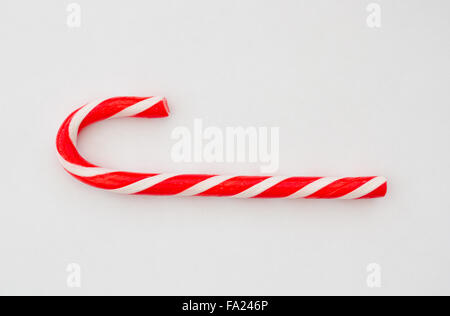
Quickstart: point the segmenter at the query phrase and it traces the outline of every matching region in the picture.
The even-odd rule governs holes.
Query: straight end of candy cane
[[[368,193],[360,197],[359,198],[359,199],[363,199],[380,198],[385,197],[387,192],[387,179],[383,177],[377,177],[372,180],[372,181],[367,183],[368,188],[360,187],[366,189]]]

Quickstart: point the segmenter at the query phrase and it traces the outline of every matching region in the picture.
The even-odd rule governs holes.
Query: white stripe
[[[232,178],[237,177],[233,175],[234,176],[214,176],[196,184],[193,186],[185,190],[178,194],[176,195],[183,196],[192,196],[206,191],[211,188],[216,186],[223,182]]]
[[[126,108],[120,112],[109,118],[111,119],[125,117],[131,117],[139,114],[147,110],[159,102],[163,100],[163,98],[161,97],[150,97],[135,104]]]
[[[127,194],[133,194],[144,191],[145,190],[165,180],[178,175],[179,174],[159,174],[136,182],[124,187],[112,190],[111,191],[116,193]]]
[[[114,172],[114,171],[108,169],[96,167],[86,167],[70,163],[63,158],[58,154],[58,158],[64,169],[73,174],[82,177],[92,177],[109,173]]]
[[[373,191],[379,187],[380,186],[387,182],[386,178],[382,177],[375,177],[353,191],[339,198],[340,199],[356,199],[361,197]]]
[[[242,192],[239,193],[231,197],[240,198],[249,198],[254,197],[270,188],[271,187],[275,185],[288,178],[289,177],[271,177],[267,179],[266,179]]]
[[[91,102],[86,105],[77,112],[76,112],[71,121],[69,125],[69,136],[74,146],[78,145],[77,144],[77,139],[80,125],[89,113],[99,104],[106,100],[96,100],[98,101]]]
[[[307,185],[298,191],[294,193],[287,197],[287,198],[291,199],[300,198],[306,197],[314,193],[332,183],[343,178],[331,177],[325,177],[317,180]]]

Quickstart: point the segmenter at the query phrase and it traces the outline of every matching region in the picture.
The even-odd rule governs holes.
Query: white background
[[[0,7],[1,164],[0,259],[0,294],[150,294],[169,295],[432,294],[450,294],[450,209],[449,194],[450,52],[449,1],[380,1],[382,28],[369,28],[366,24],[368,1],[355,0],[287,1],[236,0],[78,1],[82,9],[81,28],[69,28],[66,23],[68,1],[32,1],[2,0]],[[258,164],[177,164],[170,160],[171,132],[177,126],[192,127],[194,118],[202,118],[208,126],[280,126],[280,167],[277,175],[387,176],[389,193],[385,199],[352,201],[282,200],[238,200],[214,198],[187,198],[118,196],[83,185],[65,173],[56,160],[54,141],[60,123],[77,107],[92,99],[122,95],[161,95],[167,97],[173,116],[162,121],[129,119],[100,123],[87,129],[80,138],[81,152],[91,161],[106,167],[150,172],[175,171],[259,174]],[[368,288],[366,265],[374,262],[382,266],[382,288]],[[82,288],[68,288],[66,266],[72,262],[81,265]]]

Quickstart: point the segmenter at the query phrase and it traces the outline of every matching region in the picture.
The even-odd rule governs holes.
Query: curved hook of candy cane
[[[57,135],[57,150],[60,161],[67,172],[84,183],[103,189],[118,193],[133,194],[196,196],[225,196],[245,198],[326,198],[353,199],[382,197],[386,194],[387,186],[386,178],[381,177],[300,177],[258,176],[233,176],[198,174],[137,173],[107,169],[95,165],[82,158],[77,149],[77,141],[79,133],[87,126],[102,120],[126,117],[157,118],[167,117],[169,113],[166,99],[161,97],[116,97],[108,99],[89,103],[74,112],[64,121]]]

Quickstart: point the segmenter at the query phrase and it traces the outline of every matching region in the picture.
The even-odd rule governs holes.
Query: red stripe
[[[124,172],[115,172],[97,176],[91,177],[81,177],[68,172],[73,176],[84,183],[98,188],[110,190],[121,188],[142,180],[146,178],[153,176],[157,174],[147,174]]]
[[[198,196],[230,196],[235,195],[242,192],[247,189],[261,182],[266,179],[271,178],[267,176],[238,176],[225,181],[218,185],[213,187],[202,193],[198,194]]]
[[[291,177],[277,184],[256,196],[254,198],[279,198],[286,197],[296,192],[301,189],[305,186],[321,178],[319,177]]]
[[[305,198],[337,198],[345,195],[353,191],[375,177],[351,177],[338,180],[334,182]]]
[[[71,122],[73,117],[79,110],[78,110],[73,113],[65,120],[58,133],[56,141],[57,149],[60,155],[67,161],[73,164],[80,165],[86,167],[97,167],[90,163],[83,158],[73,144],[69,136],[69,126]]]
[[[161,182],[141,192],[136,194],[143,195],[174,195],[180,193],[196,184],[205,180],[213,176],[214,175],[198,175],[191,174],[187,175],[180,175],[172,177]]]
[[[147,97],[114,97],[106,100],[100,103],[92,110],[88,114],[80,125],[79,132],[87,126],[96,122],[109,118],[127,108],[141,101],[148,99]]]

